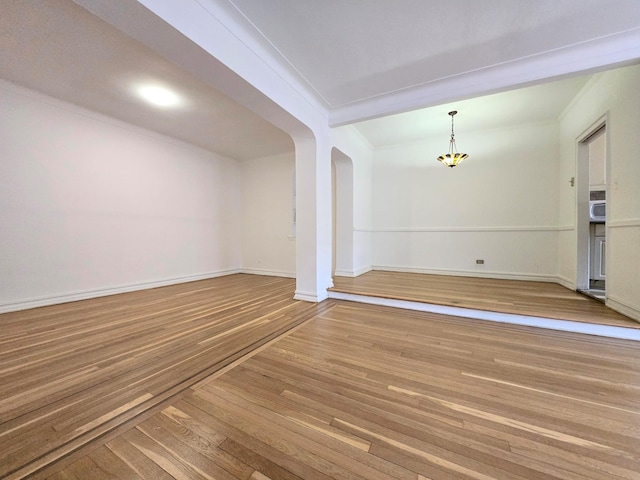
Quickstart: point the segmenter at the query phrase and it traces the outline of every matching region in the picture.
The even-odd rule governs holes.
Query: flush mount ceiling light
[[[152,105],[165,108],[176,107],[182,103],[182,99],[176,93],[169,89],[159,85],[147,84],[138,86],[136,90],[139,96]]]
[[[451,135],[450,139],[449,152],[446,154],[439,156],[438,159],[441,163],[448,167],[454,167],[460,163],[463,160],[469,156],[464,153],[458,153],[455,141],[454,134],[454,117],[457,113],[457,111],[451,111],[447,114],[451,116]]]

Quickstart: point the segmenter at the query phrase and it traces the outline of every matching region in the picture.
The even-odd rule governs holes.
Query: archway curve
[[[90,0],[76,0],[95,15],[153,50],[198,79],[206,83],[287,133],[293,140],[295,146],[298,220],[296,242],[296,299],[316,302],[324,300],[331,281],[330,216],[330,136],[326,112],[317,104],[313,104],[256,53],[255,47],[248,38],[241,39],[215,19],[226,15],[225,9],[206,10],[201,3],[194,0],[182,2],[177,6],[170,2],[119,2],[117,8],[108,2],[94,2]]]
[[[334,262],[333,275],[355,277],[354,268],[354,186],[353,162],[351,158],[334,146],[331,152],[331,158],[335,171],[335,180],[332,184],[334,190],[332,196],[335,202],[333,223],[334,229],[333,233],[334,243],[333,256]]]

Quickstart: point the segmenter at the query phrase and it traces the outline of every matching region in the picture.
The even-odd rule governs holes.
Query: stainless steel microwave
[[[593,200],[589,202],[589,213],[591,222],[605,222],[606,218],[606,200]]]

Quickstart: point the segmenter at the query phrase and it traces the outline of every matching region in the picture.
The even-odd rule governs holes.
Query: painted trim
[[[561,275],[557,275],[556,277],[559,284],[571,290],[576,290],[576,285],[574,281],[566,277]]]
[[[329,126],[334,127],[349,124],[403,111],[413,110],[451,102],[456,99],[474,97],[498,92],[517,86],[522,86],[544,79],[635,61],[640,55],[640,27],[627,30],[542,52],[493,65],[436,79],[409,87],[353,101],[347,104],[334,106],[329,116]],[[487,85],[493,86],[488,90]]]
[[[464,270],[442,269],[429,269],[410,267],[402,267],[383,265],[374,265],[371,270],[398,272],[427,274],[487,278],[515,280],[536,281],[558,283],[558,277],[555,275],[549,275],[530,273],[516,273],[479,270]]]
[[[333,276],[344,277],[355,277],[357,276],[354,271],[339,270],[335,270]]]
[[[314,292],[304,292],[296,290],[293,298],[296,300],[305,301],[314,303],[318,303],[328,298],[328,293],[326,290],[323,294],[319,295]]]
[[[614,295],[607,295],[606,301],[606,305],[616,311],[640,323],[640,310],[638,307],[632,306],[625,302],[625,301]]]
[[[334,276],[347,277],[354,278],[366,273],[372,270],[372,267],[368,266],[370,267],[365,267],[354,271],[338,270],[334,271]]]
[[[609,228],[615,228],[636,227],[640,227],[640,218],[632,218],[628,219],[607,221],[606,226]]]
[[[195,44],[250,84],[257,85],[256,78],[264,79],[263,84],[282,85],[288,90],[285,94],[300,101],[313,110],[314,114],[327,117],[329,104],[302,74],[290,64],[282,54],[232,2],[190,1],[182,1],[177,10],[173,2],[159,2],[151,0],[139,0],[145,7]],[[228,49],[211,49],[212,41],[229,45]],[[256,87],[276,103],[282,104],[262,88]],[[112,21],[110,23],[131,36],[135,36]],[[93,5],[92,1],[80,0],[81,4],[89,3]],[[91,9],[93,13],[106,20],[103,16]],[[253,74],[248,74],[248,70],[253,70]],[[138,37],[134,37],[140,41],[144,41]]]
[[[464,308],[439,305],[351,294],[331,291],[329,297],[335,299],[418,311],[443,315],[447,315],[451,321],[455,321],[457,316],[479,320],[511,324],[577,333],[629,340],[640,341],[640,329],[601,325],[538,317],[502,313]]]
[[[71,302],[90,299],[148,289],[213,278],[235,274],[242,273],[239,269],[230,269],[207,273],[182,277],[178,277],[157,281],[139,283],[101,289],[77,292],[47,297],[41,297],[20,301],[0,303],[0,313],[4,313]]]
[[[576,227],[570,226],[497,226],[493,227],[408,227],[386,228],[354,228],[354,231],[377,233],[400,233],[441,232],[445,233],[450,232],[456,233],[459,232],[516,232],[527,231],[535,232],[539,231],[544,232],[552,232],[566,230],[572,230]]]
[[[296,278],[296,273],[294,272],[281,271],[257,269],[246,269],[242,268],[239,273],[258,275],[270,276],[290,278]]]

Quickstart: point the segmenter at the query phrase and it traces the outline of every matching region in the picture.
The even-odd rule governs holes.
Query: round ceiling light
[[[165,87],[158,85],[142,85],[137,87],[137,91],[138,95],[152,105],[165,108],[176,107],[182,103],[181,97],[171,90]]]

